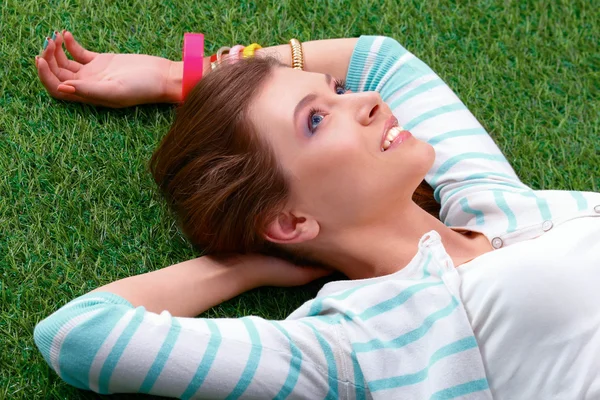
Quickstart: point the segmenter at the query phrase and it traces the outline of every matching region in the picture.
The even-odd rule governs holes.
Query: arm
[[[252,393],[257,398],[261,393],[273,396],[283,390],[294,365],[301,363],[299,349],[319,345],[309,326],[298,321],[276,323],[257,318],[229,319],[214,319],[179,318],[171,315],[193,316],[250,288],[265,284],[285,286],[303,284],[328,272],[323,270],[295,266],[278,259],[261,256],[240,256],[226,258],[202,257],[153,272],[123,279],[101,287],[67,304],[37,325],[34,334],[35,341],[46,361],[63,380],[76,387],[101,393],[136,392],[188,398],[194,395],[223,398],[232,393]],[[327,389],[327,378],[314,366],[321,362],[319,355],[311,361],[304,355],[303,372],[307,378],[298,381],[297,389],[322,398]],[[322,334],[335,341],[333,333],[327,334],[330,328],[324,326]]]
[[[50,39],[47,47],[40,57],[36,57],[36,64],[40,80],[52,96],[59,99],[117,108],[149,103],[166,102],[175,103],[181,101],[181,86],[183,71],[183,63],[149,55],[129,54],[95,53],[84,48],[76,41],[71,33],[63,30],[63,34],[58,33],[55,39]],[[344,77],[357,39],[332,39],[302,43],[305,57],[305,70],[322,73],[328,73],[333,76]],[[273,55],[286,65],[291,65],[291,48],[287,44],[258,50],[257,55]],[[205,57],[203,72],[210,73],[209,57]],[[69,61],[63,50],[63,42],[74,59]]]
[[[391,108],[401,125],[419,139],[428,142],[434,147],[436,155],[434,164],[424,179],[434,188],[434,197],[442,205],[440,217],[445,223],[454,224],[447,218],[451,207],[460,210],[460,201],[467,192],[497,188],[519,191],[529,190],[527,186],[522,184],[498,147],[483,127],[461,101],[437,74],[393,39],[380,36],[362,36],[359,41],[353,54],[348,72],[347,83],[352,91],[378,91]],[[460,215],[460,211],[452,214]]]
[[[176,318],[166,311],[159,314],[146,311],[144,307],[135,307],[122,297],[106,292],[90,293],[72,301],[38,324],[34,332],[35,342],[48,364],[65,382],[78,388],[103,394],[118,393],[142,393],[181,398],[285,398],[289,395],[298,398],[325,398],[331,386],[327,368],[331,353],[322,349],[321,340],[338,348],[336,327],[317,321],[268,321],[260,318],[216,319]],[[347,381],[353,378],[340,373],[336,378]],[[337,352],[333,355],[337,362],[342,362]],[[319,324],[317,332],[314,324]]]
[[[91,292],[107,292],[122,297],[135,307],[142,306],[149,311],[159,313],[167,309],[172,315],[186,317],[195,317],[210,308],[249,290],[262,286],[300,286],[332,272],[321,268],[297,266],[277,258],[256,255],[232,256],[227,257],[205,256],[173,265],[169,267],[143,274],[122,279],[100,287]]]

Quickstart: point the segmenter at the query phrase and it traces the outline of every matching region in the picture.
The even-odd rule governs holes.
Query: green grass
[[[382,33],[396,38],[441,75],[491,133],[523,181],[537,189],[600,190],[600,51],[600,13],[591,0],[555,1],[482,1],[470,4],[432,0],[411,2],[346,0],[306,4],[298,0],[281,2],[193,1],[63,1],[4,0],[0,8],[0,285],[0,399],[66,399],[98,397],[69,387],[50,371],[33,344],[32,334],[35,323],[71,299],[112,280],[155,269],[197,256],[176,228],[155,192],[146,163],[173,116],[172,106],[148,106],[116,111],[59,102],[49,98],[37,80],[32,58],[40,51],[44,37],[54,29],[69,28],[88,47],[99,51],[148,53],[178,59],[184,31],[204,31],[210,52],[225,44],[258,42],[264,45],[284,43],[293,36],[303,40]],[[235,316],[253,314],[280,319],[315,293],[316,287],[305,289],[268,289],[251,292],[205,313],[209,316]]]

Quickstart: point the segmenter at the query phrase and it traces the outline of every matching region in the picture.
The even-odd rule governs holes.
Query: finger
[[[66,93],[58,91],[58,87],[61,83],[57,77],[53,74],[46,60],[41,57],[37,57],[37,69],[39,78],[43,85],[51,96],[58,99],[70,101],[81,102],[86,102],[82,98],[76,95]]]
[[[76,41],[74,37],[70,32],[65,30],[63,33],[65,44],[67,49],[77,63],[86,64],[94,59],[98,53],[87,50]]]
[[[54,39],[49,38],[47,47],[43,54],[46,55],[45,58],[52,72],[59,80],[63,81],[76,78],[75,73],[67,69],[61,68],[58,64],[57,60],[55,56],[58,47]]]
[[[50,37],[46,37],[46,48],[42,52],[41,56],[47,63],[51,71],[56,75],[58,74],[58,70],[59,68],[54,55],[55,51],[55,43]]]
[[[54,96],[54,92],[57,88],[60,83],[59,79],[54,74],[51,70],[46,59],[42,57],[36,57],[36,61],[38,76],[43,85],[50,94]]]
[[[55,41],[55,50],[54,55],[56,59],[57,63],[60,68],[65,69],[71,72],[75,73],[79,71],[81,67],[81,64],[75,61],[69,60],[66,55],[63,48],[64,39],[62,34],[56,31],[54,33],[56,38]]]
[[[99,104],[114,108],[125,107],[123,106],[105,99],[111,98],[115,98],[115,95],[118,91],[118,86],[115,82],[109,81],[92,82],[85,80],[67,80],[69,81],[62,82],[60,86],[62,91],[65,93],[78,96],[82,98],[87,102],[95,104]]]

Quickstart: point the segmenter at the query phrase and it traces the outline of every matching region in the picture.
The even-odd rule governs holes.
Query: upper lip
[[[397,118],[395,116],[391,115],[386,121],[384,125],[380,147],[382,150],[384,144],[387,133],[391,128],[399,125],[398,122]]]

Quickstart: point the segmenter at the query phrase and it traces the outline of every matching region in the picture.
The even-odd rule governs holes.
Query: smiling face
[[[270,144],[288,182],[290,192],[286,212],[317,222],[321,231],[335,232],[346,227],[372,223],[390,214],[390,210],[407,204],[433,162],[434,152],[431,146],[416,139],[406,131],[394,127],[397,123],[390,109],[377,92],[351,93],[329,76],[284,68],[275,68],[249,110],[250,119],[259,135]],[[390,146],[384,141],[395,137]]]

